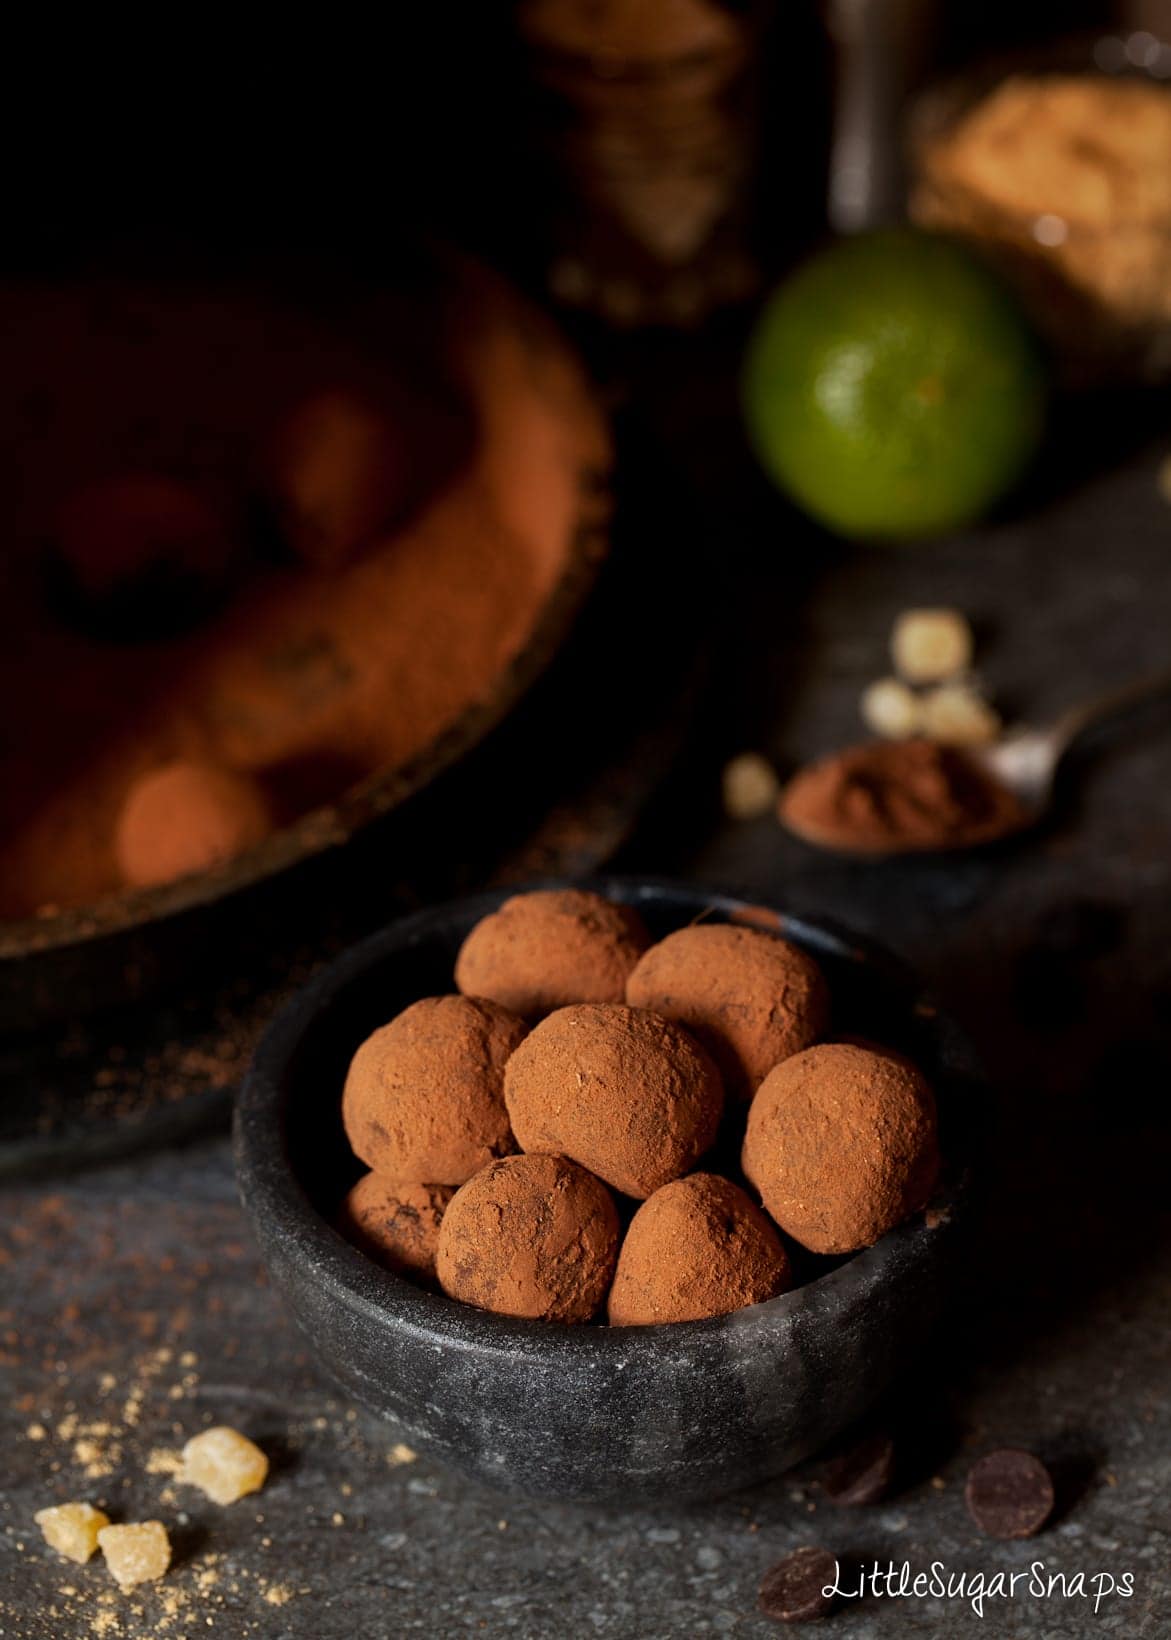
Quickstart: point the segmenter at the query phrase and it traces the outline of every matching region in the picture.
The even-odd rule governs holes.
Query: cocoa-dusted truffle
[[[124,882],[131,886],[154,886],[225,863],[264,839],[273,825],[264,791],[249,777],[214,765],[195,762],[175,762],[146,773],[131,787],[117,819],[114,844],[117,863]]]
[[[689,1170],[715,1140],[724,1097],[718,1071],[707,1053],[679,1026],[648,1012],[616,1004],[585,1004],[557,1010],[536,1027],[509,1061],[505,1077],[505,1099],[517,1141],[523,1150],[567,1155],[623,1193],[642,1199]]]
[[[491,998],[527,1018],[536,1018],[562,1006],[578,1003],[621,1003],[627,979],[650,939],[636,912],[593,893],[577,890],[551,890],[513,896],[473,928],[459,953],[455,973],[457,987],[465,994]]]
[[[748,1100],[774,1065],[813,1043],[825,1030],[829,1015],[829,993],[824,979],[815,961],[796,947],[761,930],[729,924],[701,924],[676,931],[647,951],[627,981],[626,1000],[633,1006],[651,1009],[690,1028],[705,1044],[720,1067],[730,1097]]]
[[[624,1238],[608,1303],[609,1323],[620,1326],[695,1320],[726,1313],[774,1297],[792,1285],[789,1260],[782,1241],[766,1216],[737,1185],[718,1175],[699,1172],[661,1187],[636,1211]]]
[[[927,1201],[939,1166],[934,1095],[920,1073],[903,1060],[842,1043],[812,1047],[777,1066],[764,1081],[750,1109],[743,1151],[744,1172],[760,1193],[766,1209],[789,1236],[816,1253],[846,1253],[871,1245]]]
[[[613,1276],[619,1237],[619,1221],[612,1197],[598,1178],[562,1156],[526,1154],[491,1163],[454,1194],[440,1228],[437,1268],[442,1289],[452,1298],[505,1315],[565,1322],[586,1322],[598,1311]]]
[[[297,404],[274,434],[263,481],[284,538],[298,557],[315,569],[341,569],[386,530],[404,508],[410,487],[411,441],[381,407],[359,394],[339,387],[322,391]]]
[[[339,1227],[344,1235],[367,1255],[393,1271],[426,1282],[434,1281],[440,1223],[455,1188],[448,1185],[401,1183],[372,1172],[359,1179],[346,1196],[339,1214]]]
[[[492,1002],[454,996],[443,996],[419,1000],[374,1033],[359,1047],[350,1065],[343,1094],[343,1122],[353,1151],[367,1166],[399,1181],[460,1185],[494,1158],[511,1153],[515,1147],[502,1095],[504,1064],[526,1033],[524,1022]]]

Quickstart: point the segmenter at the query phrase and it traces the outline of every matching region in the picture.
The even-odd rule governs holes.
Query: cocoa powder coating
[[[471,929],[458,956],[455,972],[457,986],[462,993],[490,998],[528,1018],[538,1018],[558,1008],[576,1003],[621,1003],[627,979],[649,941],[649,935],[635,911],[582,890],[554,890],[514,896]]]
[[[763,1212],[732,1182],[715,1174],[699,1173],[671,1182],[654,1193],[636,1212],[623,1242],[607,1307],[610,1324],[622,1326],[686,1321],[724,1314],[777,1296],[792,1285],[789,1259],[778,1233]]]
[[[812,1047],[777,1066],[763,1082],[750,1108],[742,1156],[744,1173],[760,1193],[765,1207],[784,1232],[811,1251],[828,1254],[852,1252],[870,1245],[925,1204],[936,1180],[939,1164],[934,1096],[922,1075],[905,1061],[837,1042]]]
[[[342,1111],[346,1133],[354,1152],[367,1166],[398,1181],[458,1186],[495,1158],[516,1150],[502,1096],[505,1062],[527,1032],[522,1020],[495,1003],[466,997],[444,996],[419,1000],[374,1033],[359,1047],[350,1065],[343,1094]]]
[[[523,1155],[491,1163],[454,1194],[440,1228],[437,1268],[441,1287],[450,1297],[503,1315],[562,1322],[587,1322],[598,1311],[613,1277],[619,1237],[619,1222],[614,1202],[604,1185],[585,1169],[558,1155]]]
[[[345,1197],[339,1216],[339,1228],[344,1236],[368,1256],[397,1273],[428,1284],[434,1282],[440,1225],[455,1188],[445,1185],[399,1183],[371,1171],[358,1180]]]
[[[560,1009],[538,1024],[509,1061],[505,1077],[505,1099],[517,1141],[523,1150],[567,1155],[625,1194],[641,1199],[690,1170],[715,1140],[723,1104],[723,1090],[717,1067],[703,1048],[682,1028],[647,1011],[616,1004],[586,1004]]]
[[[815,961],[796,947],[763,931],[730,924],[701,924],[678,930],[647,951],[627,981],[626,1001],[633,1006],[650,1009],[687,1027],[704,1043],[719,1065],[730,1097],[747,1101],[774,1065],[813,1043],[828,1026],[829,990]]]

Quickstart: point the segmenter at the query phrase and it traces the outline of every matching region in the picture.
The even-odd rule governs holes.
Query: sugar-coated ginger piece
[[[871,683],[861,695],[860,710],[864,723],[876,734],[888,739],[908,738],[919,731],[921,724],[921,708],[919,698],[901,679],[886,677]]]
[[[170,1567],[171,1547],[165,1526],[159,1520],[137,1523],[104,1526],[98,1533],[98,1542],[110,1572],[124,1592],[146,1582],[160,1579]]]
[[[87,1502],[71,1502],[44,1508],[35,1514],[34,1519],[49,1547],[78,1564],[86,1564],[97,1548],[99,1532],[109,1525],[108,1515]]]
[[[896,620],[891,637],[892,658],[899,676],[911,683],[937,683],[956,677],[971,664],[974,645],[972,630],[963,613],[951,608],[906,609]]]
[[[721,780],[724,811],[732,820],[750,820],[770,813],[775,806],[780,790],[780,781],[773,766],[763,755],[753,752],[744,752],[732,758],[723,769]]]
[[[182,1451],[183,1466],[179,1478],[182,1483],[197,1487],[216,1503],[225,1506],[250,1493],[260,1490],[266,1480],[269,1466],[267,1457],[255,1443],[231,1427],[217,1425],[189,1439]]]

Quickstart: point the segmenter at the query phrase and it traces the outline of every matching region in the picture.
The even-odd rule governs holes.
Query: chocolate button
[[[1001,1539],[1019,1539],[1035,1535],[1047,1521],[1054,1504],[1053,1484],[1047,1468],[1032,1453],[1017,1449],[1001,1449],[985,1455],[971,1469],[965,1487],[965,1502],[972,1518],[984,1534]]]
[[[885,1495],[891,1484],[894,1465],[894,1445],[888,1436],[878,1433],[868,1437],[826,1463],[821,1478],[822,1488],[830,1501],[839,1506],[858,1506],[876,1503]]]
[[[822,1591],[835,1587],[837,1580],[837,1561],[828,1551],[813,1545],[805,1545],[793,1551],[769,1570],[761,1583],[758,1602],[761,1613],[778,1622],[799,1622],[821,1618],[829,1612],[835,1602],[833,1594],[827,1595]]]

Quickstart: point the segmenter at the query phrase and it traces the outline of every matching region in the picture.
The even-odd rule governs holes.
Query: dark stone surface
[[[0,1624],[6,1640],[67,1640],[103,1632],[131,1636],[216,1634],[318,1640],[382,1634],[653,1637],[777,1633],[755,1608],[766,1569],[799,1544],[820,1541],[844,1558],[979,1573],[1022,1572],[1040,1558],[1050,1573],[1134,1575],[1132,1599],[1034,1598],[989,1601],[983,1621],[960,1600],[873,1597],[845,1603],[822,1630],[872,1640],[896,1635],[1162,1638],[1171,1628],[1167,1502],[1170,1478],[1167,1088],[1171,1071],[1171,733],[1162,712],[1101,739],[1071,766],[1052,826],[998,855],[865,869],[813,855],[768,822],[726,827],[714,815],[721,757],[757,743],[787,762],[854,736],[859,688],[882,668],[889,619],[903,605],[957,601],[982,621],[981,664],[1001,700],[1033,717],[1163,661],[1171,622],[1171,514],[1154,487],[1165,439],[1118,466],[1091,444],[1068,456],[1055,502],[1039,497],[981,534],[910,553],[832,554],[782,511],[730,490],[721,523],[735,595],[732,663],[690,770],[672,786],[626,862],[630,870],[680,871],[867,929],[914,961],[972,1035],[1001,1095],[986,1210],[953,1322],[887,1409],[901,1458],[894,1493],[877,1507],[842,1511],[824,1501],[809,1471],[706,1506],[604,1507],[506,1501],[430,1462],[391,1463],[392,1429],[351,1409],[323,1382],[249,1243],[222,1139],[2,1194]],[[176,1523],[177,1567],[164,1586],[119,1597],[100,1566],[67,1567],[41,1547],[30,1516],[42,1504],[78,1494],[107,1498],[121,1518],[156,1514]],[[150,1470],[151,1453],[210,1421],[238,1423],[270,1448],[275,1467],[265,1492],[223,1512]],[[1054,1475],[1058,1503],[1046,1530],[1028,1543],[991,1543],[977,1534],[962,1501],[972,1460],[1005,1444],[1035,1450]]]

